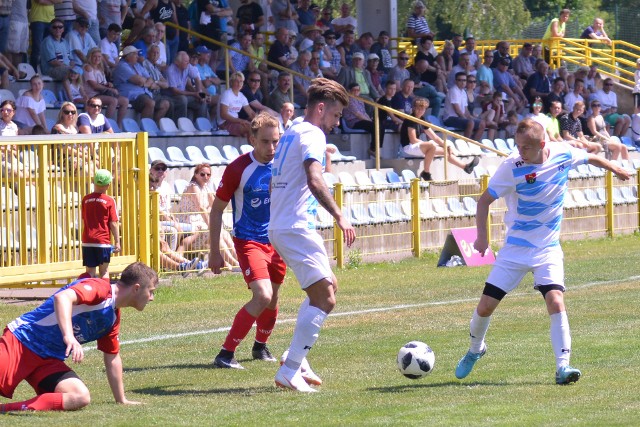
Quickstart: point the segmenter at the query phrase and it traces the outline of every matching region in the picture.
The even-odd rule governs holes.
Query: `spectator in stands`
[[[425,4],[420,0],[413,1],[412,12],[407,20],[406,29],[406,33],[407,37],[415,39],[416,44],[419,38],[428,35],[433,35],[430,29],[424,14],[426,10]]]
[[[61,0],[54,3],[54,13],[55,17],[63,21],[65,29],[64,30],[64,36],[67,37],[70,32],[73,28],[73,25],[76,20],[76,15],[73,8],[73,0]]]
[[[287,68],[295,61],[290,57],[291,53],[290,49],[288,45],[289,32],[287,28],[283,27],[278,27],[275,34],[276,39],[268,51],[267,58],[269,62],[275,63]],[[279,71],[276,70],[276,76]],[[288,2],[288,0],[284,0]]]
[[[634,113],[632,116],[632,123],[631,128],[632,132],[631,136],[636,146],[640,146],[640,105],[636,105],[634,109]]]
[[[237,24],[236,33],[238,34],[251,33],[254,37],[261,32],[259,31],[265,22],[264,12],[261,6],[253,0],[240,0],[241,5],[238,8],[236,12],[236,18]]]
[[[307,77],[306,79],[295,74],[293,75],[294,97],[294,102],[302,108],[306,107],[307,99],[307,90],[310,85],[310,80],[316,77],[309,67],[309,63],[312,55],[310,51],[302,51],[295,62],[290,67],[291,70]]]
[[[422,77],[427,70],[428,66],[428,62],[424,59],[416,60],[414,64],[408,68],[410,76],[409,78],[414,81],[414,94],[420,97],[427,98],[432,106],[432,115],[439,117],[440,109],[445,96],[443,93],[437,91],[435,87],[426,82],[422,81]]]
[[[403,81],[401,86],[401,90],[397,92],[393,97],[391,102],[392,108],[398,110],[407,114],[412,114],[414,97],[413,93],[414,91],[414,81],[408,78]]]
[[[296,12],[298,16],[298,29],[301,33],[304,27],[314,25],[316,20],[315,16],[310,8],[311,4],[311,0],[298,0],[297,5]]]
[[[278,113],[264,105],[262,93],[260,90],[261,82],[261,75],[255,71],[249,73],[241,92],[246,98],[252,110],[257,114],[263,111],[268,113],[275,117],[278,116]],[[248,116],[243,108],[239,113],[240,118],[247,120]]]
[[[600,113],[601,107],[600,101],[594,99],[591,103],[592,114],[587,119],[587,126],[593,137],[592,141],[599,143],[605,150],[609,152],[609,160],[616,160],[620,157],[624,160],[629,160],[629,155],[627,147],[618,140],[613,140],[607,130],[607,124]]]
[[[84,18],[80,17],[75,21],[74,28],[67,36],[71,52],[71,58],[75,64],[81,65],[87,62],[87,55],[89,50],[97,46],[93,39],[88,33],[89,22]]]
[[[165,76],[170,87],[164,94],[172,98],[174,105],[174,115],[177,117],[187,117],[188,110],[192,110],[194,118],[201,117],[206,117],[207,109],[207,104],[206,95],[198,71],[195,67],[190,67],[189,56],[186,52],[180,51],[176,56],[175,62],[166,68]],[[192,88],[188,88],[187,83],[191,80],[196,81]]]
[[[358,52],[358,48],[355,44],[355,37],[354,32],[349,30],[344,33],[342,38],[342,42],[337,47],[341,57],[340,62],[341,67],[352,66],[352,59],[355,52]]]
[[[553,47],[553,39],[556,39],[565,37],[566,31],[566,23],[570,16],[571,11],[568,9],[562,9],[558,18],[553,18],[550,22],[543,36],[543,40],[545,41],[544,58],[547,63],[551,63],[551,50]]]
[[[15,102],[12,100],[8,99],[2,101],[0,105],[0,111],[2,120],[0,122],[0,136],[18,136],[18,127],[13,121],[14,116],[17,108]],[[12,147],[2,146],[0,148],[4,156],[4,150]]]
[[[325,77],[320,66],[322,59],[322,53],[323,55],[322,47],[324,44],[324,38],[320,35],[314,44],[314,48],[311,52],[311,56],[309,64],[309,68],[314,79],[316,78]]]
[[[338,45],[343,41],[344,34],[348,31],[354,32],[357,27],[357,19],[350,15],[350,5],[346,3],[342,3],[340,10],[341,16],[332,20],[333,31],[337,34],[338,38]]]
[[[452,69],[447,78],[447,87],[450,88],[455,85],[455,77],[458,72],[463,72],[468,75],[473,75],[475,78],[476,71],[471,65],[469,55],[465,53],[459,55],[458,63]]]
[[[508,70],[509,64],[509,60],[502,58],[497,67],[493,69],[494,86],[497,91],[505,93],[510,101],[512,101],[515,109],[519,110],[528,102],[522,90]],[[510,111],[512,108],[508,108]]]
[[[356,51],[360,51],[364,54],[365,58],[371,53],[371,49],[374,40],[373,35],[369,32],[364,32],[358,39],[355,43],[355,47]]]
[[[324,7],[321,11],[320,19],[317,20],[316,25],[323,29],[323,32],[329,31],[334,31],[332,20],[332,11],[331,7]]]
[[[16,101],[17,106],[14,121],[20,130],[20,134],[30,134],[33,127],[39,125],[45,128],[48,134],[50,129],[47,129],[45,116],[44,113],[46,109],[46,103],[42,94],[44,84],[42,79],[39,75],[35,75],[30,80],[30,89],[24,92]]]
[[[564,108],[568,111],[572,111],[574,106],[575,102],[580,101],[584,101],[582,95],[584,88],[584,82],[580,79],[576,79],[574,84],[573,91],[569,92],[564,98]]]
[[[122,127],[122,121],[126,115],[129,103],[127,98],[120,95],[119,91],[114,87],[112,83],[107,81],[103,68],[102,52],[97,47],[90,50],[88,53],[89,62],[83,66],[84,73],[83,74],[84,85],[86,94],[89,98],[97,96],[101,99],[101,106],[106,107],[106,116],[113,118],[117,116],[116,120],[118,125]]]
[[[253,70],[259,72],[262,78],[261,89],[265,97],[268,96],[269,86],[269,77],[267,65],[264,61],[266,58],[265,45],[265,36],[261,32],[254,35],[249,51],[254,56],[261,59],[256,60],[252,59],[253,63]]]
[[[99,34],[101,38],[101,43],[105,38],[109,38],[109,30],[115,28],[114,25],[118,27],[120,33],[122,30],[121,26],[125,17],[123,15],[128,9],[128,4],[127,0],[100,0],[98,4],[99,28]],[[119,50],[120,40],[111,40],[116,44]]]
[[[565,81],[562,77],[558,77],[554,79],[551,92],[548,95],[545,100],[547,108],[548,109],[551,101],[559,101],[563,107],[563,112],[574,111],[572,110],[568,110],[565,105],[564,98]]]
[[[134,110],[140,113],[141,118],[152,118],[157,122],[161,118],[166,116],[171,104],[167,98],[158,99],[158,103],[154,100],[152,91],[160,91],[161,87],[154,80],[143,66],[139,63],[138,58],[139,53],[137,48],[133,46],[128,46],[123,49],[122,59],[117,65],[113,75],[113,81],[115,86],[123,96],[127,97]]]
[[[326,44],[324,51],[325,58],[329,63],[327,68],[323,68],[323,74],[334,79],[336,78],[342,66],[341,64],[342,58],[340,53],[337,47],[336,40],[337,36],[332,30],[328,30],[323,34]]]
[[[232,50],[229,51],[230,59],[230,63],[229,61],[230,68],[229,72],[240,72],[244,74],[253,69],[253,65],[249,56],[243,54]],[[235,48],[247,53],[250,53],[250,48],[253,38],[251,31],[243,34],[239,35],[239,41],[232,43],[231,47]]]
[[[464,72],[459,72],[456,76],[456,85],[450,89],[445,100],[444,123],[447,126],[459,129],[464,129],[464,136],[470,138],[473,134],[473,139],[479,141],[482,137],[486,124],[483,120],[475,118],[468,110],[468,100],[464,89],[466,85],[467,77]]]
[[[147,0],[142,10],[143,14],[148,11],[151,19],[153,20],[155,29],[155,24],[162,24],[165,33],[161,39],[157,32],[155,41],[162,41],[165,46],[167,56],[166,59],[167,63],[173,62],[178,51],[179,38],[178,31],[174,28],[165,26],[164,23],[169,23],[178,24],[177,12],[175,3],[171,0]],[[146,50],[143,54],[146,58]]]
[[[97,6],[97,2],[94,0],[74,0],[74,9],[78,17],[82,17],[86,19],[89,23],[89,33],[97,45],[100,41],[99,24]]]
[[[280,111],[284,103],[287,102],[293,103],[293,99],[290,90],[292,82],[291,74],[284,71],[282,71],[278,76],[276,88],[270,93],[266,103],[268,107],[275,111]]]
[[[443,72],[439,72],[438,63],[437,65],[436,58],[432,53],[433,43],[433,37],[429,35],[419,38],[418,51],[414,59],[414,64],[421,60],[427,60],[426,72],[422,73],[421,80],[435,87],[438,92],[445,93],[447,89],[446,80],[446,76]]]
[[[219,0],[215,3],[208,0],[197,0],[198,9],[200,10],[200,28],[199,32],[208,37],[222,43],[227,43],[227,19],[233,16],[233,11],[229,6],[227,0]],[[215,71],[217,68],[220,46],[214,43],[209,42],[205,40],[200,40],[200,44],[204,45],[212,51],[210,65]]]
[[[389,33],[383,29],[379,34],[377,40],[371,47],[370,52],[376,54],[380,59],[378,66],[378,70],[382,72],[387,75],[393,67],[393,61],[391,53],[390,38]]]
[[[167,47],[164,42],[166,31],[165,25],[158,21],[154,26],[156,33],[153,44],[157,45],[159,47],[160,55],[158,61],[158,68],[163,72],[165,71],[168,63]]]
[[[436,56],[436,60],[438,71],[443,75],[444,81],[446,81],[450,72],[453,68],[453,56],[454,46],[452,42],[447,40],[444,44],[441,52]],[[444,87],[444,93],[447,93],[447,87]]]
[[[250,130],[250,121],[256,115],[249,105],[247,98],[243,95],[241,91],[244,81],[244,75],[238,71],[230,75],[230,87],[222,93],[220,100],[219,116],[218,121],[219,128],[228,131],[230,135],[235,136],[248,137]],[[238,115],[242,109],[247,114],[248,120],[242,119]]]
[[[505,41],[501,41],[496,44],[496,49],[493,54],[493,60],[490,66],[492,68],[497,68],[500,62],[505,60],[507,61],[508,69],[511,70],[512,68],[512,58],[509,52],[510,46],[509,42]]]
[[[634,101],[634,107],[640,106],[640,59],[639,57],[636,61],[636,70],[634,74],[634,87],[632,93],[633,93]]]
[[[480,87],[483,82],[486,82],[491,92],[495,91],[494,90],[493,79],[493,71],[490,65],[493,60],[493,54],[490,50],[486,50],[483,55],[484,61],[478,67],[476,75]]]
[[[381,127],[392,130],[394,132],[398,132],[402,123],[402,119],[398,118],[394,114],[381,109],[378,112],[378,117]],[[391,108],[393,109],[392,102],[397,90],[397,86],[394,80],[388,80],[385,84],[385,89],[383,94],[376,102],[381,105]]]
[[[299,44],[299,52],[312,49],[314,42],[321,34],[321,29],[315,25],[303,25],[301,31],[303,37]],[[304,1],[310,1],[306,0]]]
[[[297,20],[298,16],[296,11],[290,0],[273,0],[270,7],[274,20],[275,28],[285,30],[288,34],[288,30],[298,31]],[[276,33],[276,40],[278,37]]]
[[[114,23],[109,25],[105,37],[101,39],[99,46],[103,56],[104,64],[109,71],[109,75],[113,71],[119,60],[119,53],[118,44],[119,44],[122,31],[120,25]],[[100,4],[105,3],[107,0],[103,0]]]
[[[460,54],[460,50],[459,49],[462,44],[463,39],[461,35],[459,34],[454,34],[451,40],[454,46],[454,48],[452,56],[453,60],[453,64],[454,66],[458,65],[459,58]]]
[[[41,63],[41,48],[42,42],[47,35],[47,32],[50,28],[51,22],[55,17],[53,2],[49,0],[32,0],[30,4],[28,15],[31,36],[30,53],[30,63],[35,70]],[[58,20],[62,27],[59,34],[62,35],[64,30],[64,25],[62,21]]]
[[[189,184],[182,194],[178,204],[176,217],[180,223],[186,223],[192,226],[193,234],[185,237],[177,249],[178,253],[186,253],[195,255],[195,251],[206,251],[209,247],[209,214],[214,198],[214,188],[210,187],[211,167],[207,164],[201,164],[195,167],[193,175]],[[221,248],[225,261],[225,265],[230,267],[238,265],[233,242],[228,232],[222,232],[221,237]]]
[[[78,112],[77,108],[73,102],[66,101],[62,105],[58,113],[56,124],[52,127],[51,132],[53,134],[74,135],[79,133],[77,124],[78,116]]]
[[[590,93],[587,89],[585,83],[589,69],[589,68],[585,66],[581,66],[574,72],[569,74],[566,82],[568,90],[573,90],[576,80],[582,80],[583,84],[583,89],[580,94],[583,98],[587,99],[590,97]]]
[[[545,139],[548,143],[550,141],[548,132],[547,131],[551,121],[551,118],[542,112],[543,108],[543,99],[537,96],[531,104],[531,112],[525,118],[530,118],[541,125],[545,131]]]
[[[148,47],[155,43],[157,34],[157,32],[154,26],[145,26],[140,34],[140,38],[132,45],[140,51],[140,58],[146,58],[147,52]]]
[[[337,80],[341,85],[347,88],[353,83],[362,82],[367,83],[360,88],[360,96],[372,101],[380,97],[371,80],[371,76],[368,70],[364,69],[364,54],[361,52],[355,52],[352,57],[352,66],[344,66],[339,73]]]
[[[377,92],[381,94],[385,92],[384,91],[381,84],[384,77],[385,77],[382,71],[381,73],[378,66],[380,62],[380,57],[374,53],[370,53],[367,58],[366,70],[369,71],[373,85]]]
[[[349,92],[353,96],[349,98],[349,104],[343,111],[343,119],[349,128],[364,130],[367,133],[371,134],[371,139],[369,153],[371,156],[375,156],[375,146],[376,148],[374,123],[371,117],[366,113],[364,103],[355,97],[360,96],[360,87],[358,83],[354,82],[349,84],[348,88]],[[379,136],[380,146],[382,146],[384,137],[384,128],[380,126],[379,129]]]
[[[551,82],[548,76],[549,65],[543,60],[539,60],[536,64],[536,72],[529,77],[524,87],[524,91],[530,104],[536,98],[541,98],[544,102],[551,91]]]
[[[18,70],[11,61],[10,59],[1,53],[0,54],[0,68],[2,76],[2,89],[9,89],[9,75],[13,76],[15,80],[22,79],[26,77],[26,73]]]
[[[527,81],[529,77],[535,72],[534,65],[530,60],[531,54],[533,50],[533,46],[531,43],[525,42],[522,47],[518,56],[514,59],[512,64],[514,73],[522,80]]]
[[[560,133],[560,123],[559,119],[562,112],[562,106],[559,101],[555,101],[550,104],[549,115],[548,113],[549,121],[546,130],[549,141],[556,142],[560,142],[565,141]]]
[[[501,92],[494,92],[489,102],[483,105],[483,112],[480,117],[485,121],[488,131],[487,138],[491,140],[495,139],[497,131],[506,127],[508,123],[507,114],[503,101]]]
[[[281,136],[288,128],[292,126],[292,120],[294,113],[294,104],[287,102],[282,104],[281,112],[277,116],[279,123],[279,132]]]
[[[176,10],[176,14],[179,26],[187,29],[192,30],[192,27],[189,12],[187,8],[184,4],[183,0],[172,0],[175,6]],[[183,31],[178,31],[178,51],[183,51],[189,48],[189,43],[190,36],[187,32]],[[155,28],[158,30],[158,27]]]
[[[465,88],[465,92],[467,96],[469,111],[475,116],[485,121],[486,127],[488,131],[488,138],[493,140],[497,126],[491,126],[496,124],[492,122],[492,121],[495,116],[494,112],[490,109],[482,109],[486,102],[490,102],[491,98],[491,94],[487,91],[481,93],[477,88],[477,77],[472,75],[467,75],[467,84]],[[480,113],[476,113],[476,111],[481,111]]]
[[[424,132],[424,128],[421,124],[409,119],[404,119],[400,129],[400,141],[404,155],[415,157],[424,157],[423,170],[420,175],[421,179],[428,181],[432,181],[432,177],[429,170],[435,154],[436,145],[434,141],[425,141],[419,138]],[[427,100],[423,98],[415,98],[412,102],[411,115],[422,120],[429,105]]]
[[[220,78],[217,75],[211,68],[209,64],[211,52],[206,46],[198,46],[195,51],[198,56],[196,65],[195,66],[199,73],[202,84],[206,91],[206,93],[209,99],[209,111],[210,117],[215,117],[217,113],[217,105],[219,101],[219,89],[221,82]]]
[[[466,53],[469,55],[469,59],[471,67],[475,70],[477,70],[477,68],[480,64],[480,59],[478,54],[475,49],[476,43],[475,39],[472,35],[468,35],[465,40],[465,48],[459,53]]]
[[[27,4],[28,0],[12,0],[8,15],[5,19],[9,18],[8,26],[8,30],[5,35],[0,35],[3,41],[0,41],[0,43],[6,43],[5,48],[0,51],[7,56],[11,63],[16,65],[24,61],[27,56],[27,52],[29,48],[29,23],[27,15]]]
[[[587,27],[581,34],[580,38],[584,39],[593,40],[598,40],[608,45],[612,44],[611,40],[606,33],[604,29],[604,19],[595,17],[592,25]]]
[[[596,64],[592,64],[589,68],[585,82],[586,89],[592,94],[595,94],[598,90],[602,78],[599,73]]]
[[[574,104],[573,111],[562,115],[559,120],[562,138],[571,145],[577,148],[584,149],[591,153],[596,154],[600,152],[601,146],[586,139],[583,133],[580,118],[585,113],[585,105],[583,101],[579,101]],[[558,106],[558,100],[553,104]]]
[[[14,143],[10,145],[4,144],[0,146],[0,176],[4,179],[8,178],[19,179],[25,177],[24,170],[24,166],[19,159],[19,152],[17,147]],[[12,121],[16,110],[16,105],[14,101],[7,99],[0,104],[0,112],[1,116],[0,125],[0,137],[18,136],[18,126]]]
[[[69,69],[75,66],[75,62],[71,58],[71,52],[69,44],[62,36],[64,25],[62,21],[55,19],[50,23],[50,35],[43,39],[41,44],[40,65],[43,74],[50,76],[55,80],[64,80],[67,76]]]
[[[625,136],[631,123],[631,119],[628,115],[618,113],[617,95],[612,89],[613,85],[613,81],[610,77],[604,80],[602,89],[595,93],[595,99],[599,100],[602,106],[601,114],[603,115],[606,121],[613,129],[613,135],[618,137]]]
[[[86,112],[82,113],[78,116],[78,128],[80,133],[85,134],[110,133],[115,133],[106,117],[101,113],[103,104],[101,97],[95,96],[90,98],[85,106]]]
[[[530,57],[530,61],[533,65],[535,70],[535,68],[536,63],[539,59],[543,59],[542,56],[542,46],[539,44],[537,44],[533,46],[532,53]]]
[[[169,86],[168,82],[157,65],[160,59],[160,47],[154,44],[155,45],[150,46],[147,52],[147,56],[142,63],[143,67],[156,84],[157,88],[150,88],[153,98],[156,103],[166,100],[171,104],[166,114],[176,122],[178,118],[175,114],[172,98],[166,95],[165,94]]]
[[[84,104],[88,98],[84,89],[84,84],[82,79],[82,75],[75,69],[71,69],[67,78],[63,83],[63,87],[64,93],[66,99],[73,102],[77,104]]]

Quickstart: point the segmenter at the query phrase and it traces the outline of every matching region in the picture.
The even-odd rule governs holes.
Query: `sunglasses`
[[[456,81],[462,82],[466,82],[468,80],[466,79],[456,79]]]
[[[592,104],[591,106],[592,108],[596,108],[597,106],[597,108],[601,107],[601,104]]]
[[[211,173],[201,173],[203,172],[199,173],[199,176],[204,177],[210,177],[211,175]]]
[[[250,82],[259,83],[261,82],[261,79],[249,79]]]
[[[102,108],[102,105],[100,104],[88,104],[89,107],[100,109]]]
[[[63,110],[63,113],[67,115],[75,115],[76,113],[76,111],[74,110]]]
[[[62,29],[65,27],[61,25],[56,25],[51,27],[53,29]]]
[[[541,103],[533,103],[533,107],[541,107],[544,105]]]
[[[153,169],[156,171],[160,172],[164,172],[167,171],[167,167],[165,166],[155,166]]]
[[[476,83],[476,80],[467,80],[468,83]]]

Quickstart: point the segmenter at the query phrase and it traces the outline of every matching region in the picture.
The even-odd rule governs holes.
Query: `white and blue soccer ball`
[[[429,374],[433,371],[435,364],[435,354],[427,344],[419,341],[411,341],[403,346],[399,351],[397,357],[397,363],[399,371],[406,377],[412,379],[419,379]]]

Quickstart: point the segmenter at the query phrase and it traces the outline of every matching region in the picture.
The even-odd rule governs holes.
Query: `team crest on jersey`
[[[245,271],[245,275],[248,276],[249,276],[251,272],[250,268],[247,268]]]
[[[92,286],[90,285],[85,285],[87,284],[83,285],[84,289],[88,291],[92,291]]]
[[[526,182],[530,184],[531,184],[535,183],[536,179],[537,176],[535,172],[534,173],[528,174],[525,175]]]

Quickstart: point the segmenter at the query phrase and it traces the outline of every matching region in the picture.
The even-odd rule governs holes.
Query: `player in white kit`
[[[470,349],[457,365],[455,375],[460,380],[469,375],[474,365],[486,352],[485,338],[492,314],[504,296],[517,287],[522,279],[529,271],[533,272],[535,289],[539,290],[544,298],[551,321],[550,328],[551,342],[556,360],[556,384],[567,384],[577,381],[581,375],[580,370],[570,367],[571,339],[569,325],[564,302],[564,275],[563,254],[559,241],[565,194],[567,190],[568,173],[571,168],[587,163],[612,171],[622,180],[627,180],[631,176],[628,172],[601,157],[559,142],[545,143],[545,132],[540,124],[530,119],[525,119],[518,124],[515,139],[518,151],[509,156],[498,168],[478,203],[476,218],[477,236],[473,247],[483,255],[488,247],[487,232],[487,222],[489,207],[498,197],[504,197],[507,205],[507,213],[504,220],[507,227],[505,242],[488,277],[480,300],[471,320],[470,328],[471,342]]]
[[[308,90],[308,100],[304,121],[289,128],[281,138],[276,151],[272,168],[271,195],[271,217],[269,227],[269,240],[294,273],[307,296],[300,308],[293,337],[285,361],[274,378],[277,386],[303,392],[315,392],[302,375],[302,369],[307,368],[306,355],[317,339],[322,324],[335,305],[336,279],[332,272],[322,238],[315,230],[315,216],[318,203],[335,218],[338,227],[343,231],[345,243],[349,246],[355,241],[355,230],[335,202],[322,177],[325,164],[326,136],[339,122],[343,108],[350,102],[345,88],[333,81],[319,77],[313,80]]]

